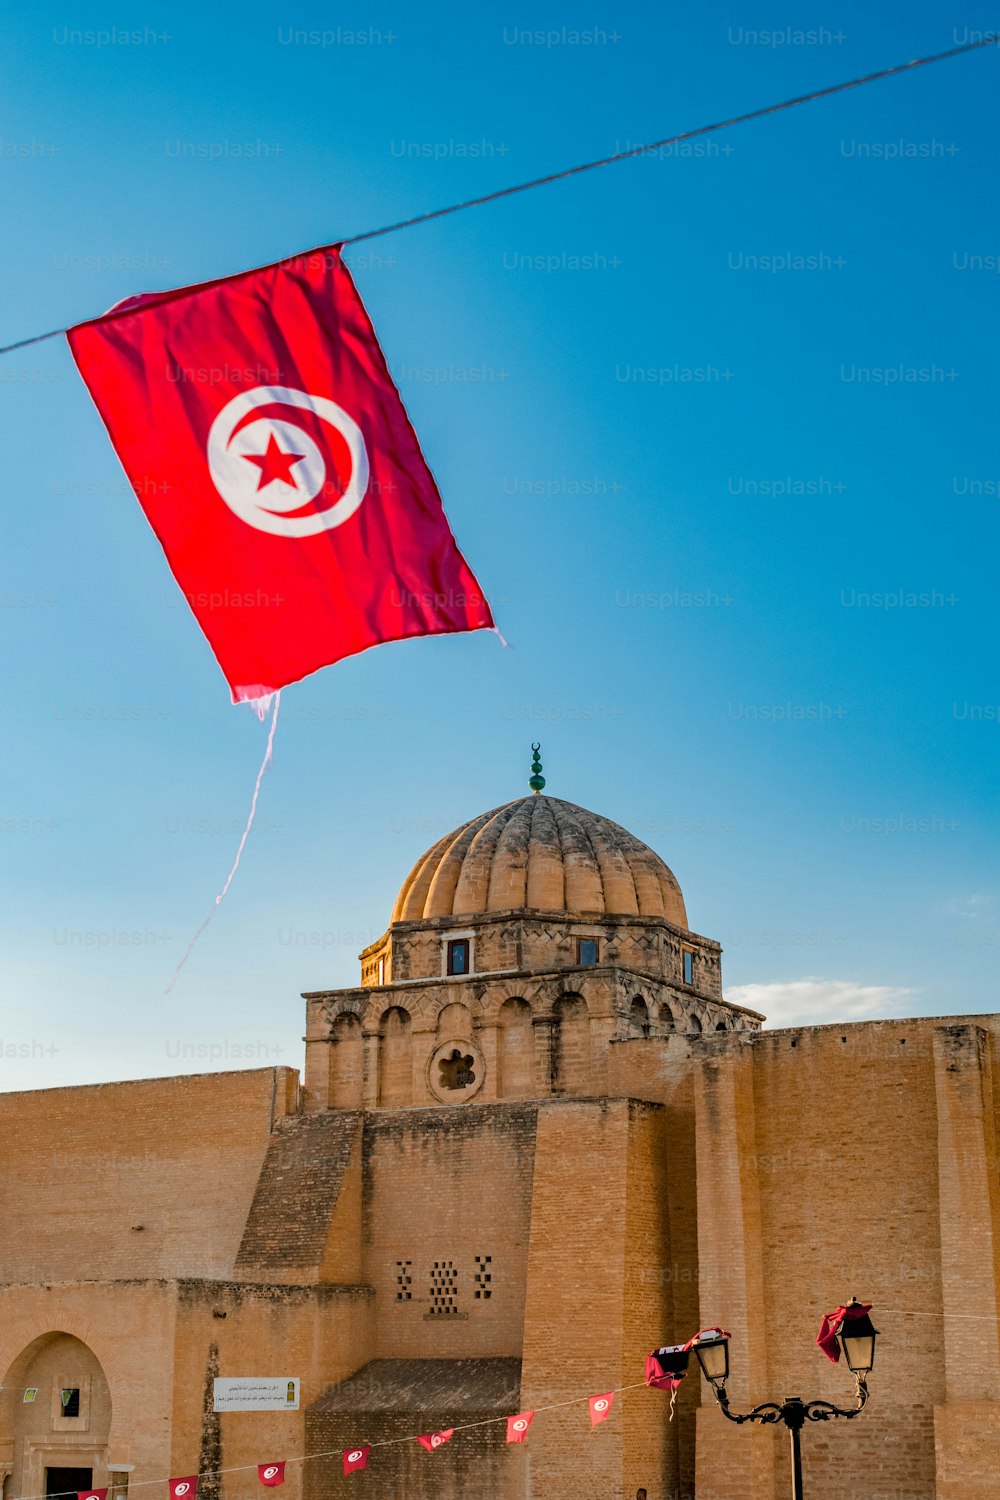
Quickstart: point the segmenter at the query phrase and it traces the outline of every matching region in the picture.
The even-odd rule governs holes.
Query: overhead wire
[[[677,144],[752,121],[997,44],[1000,34],[987,33],[981,38],[818,89],[582,163],[349,236],[335,242],[340,245],[352,245],[427,223],[459,212],[478,207],[629,159],[649,154]],[[66,334],[74,323],[1,346],[0,356]],[[135,307],[111,311],[100,320],[136,314]]]

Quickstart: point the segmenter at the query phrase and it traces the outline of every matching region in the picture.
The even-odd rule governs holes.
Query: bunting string
[[[198,1480],[212,1479],[232,1474],[254,1472],[261,1466],[257,1462],[198,1472]],[[345,1450],[339,1448],[331,1450],[320,1450],[312,1453],[297,1455],[281,1460],[285,1465],[308,1462],[316,1459],[341,1457]],[[590,1396],[575,1396],[565,1400],[534,1408],[535,1415],[586,1403]],[[486,1418],[458,1425],[452,1431],[456,1433],[507,1422],[508,1416]],[[405,1437],[385,1439],[364,1445],[369,1451],[412,1443],[417,1440],[417,1435],[412,1434]],[[128,1494],[141,1487],[171,1484],[171,1476],[162,1478],[129,1482]],[[632,1390],[646,1388],[646,1381],[641,1381],[606,1391],[605,1395],[619,1395]],[[19,1496],[16,1500],[52,1500],[49,1496],[39,1494],[30,1496]],[[91,1494],[95,1491],[81,1491],[80,1494]]]
[[[888,67],[637,146],[535,178],[353,235],[337,242],[342,245],[351,245],[410,228],[611,165],[803,105],[997,44],[1000,34],[989,33],[980,39]],[[65,334],[72,325],[0,346],[0,356]],[[117,315],[133,314],[136,309],[127,308]],[[109,320],[117,316],[113,310],[103,316]]]
[[[599,1401],[639,1389],[651,1388],[649,1378],[607,1390],[600,1397],[579,1395],[532,1409],[521,1414],[529,1420],[537,1415]],[[996,1323],[998,1318],[992,1314],[948,1314],[918,1309],[881,1308],[882,1315],[936,1317],[952,1316]],[[267,1464],[258,1462],[201,1471],[191,1479],[203,1480],[241,1473],[259,1472]],[[291,1456],[279,1461],[284,1466],[321,1459],[353,1456],[352,1450],[338,1448]],[[513,1416],[496,1416],[460,1424],[439,1435],[450,1439],[453,1434],[514,1421]],[[418,1435],[412,1434],[404,1437],[383,1439],[367,1444],[357,1444],[353,1452],[366,1455],[379,1449],[405,1445],[418,1440]],[[129,1492],[155,1485],[170,1485],[182,1482],[170,1477],[134,1481],[129,1486]],[[705,1333],[718,1333],[720,1329],[700,1330],[688,1344],[654,1352],[664,1353],[693,1346]],[[51,1500],[46,1495],[19,1496],[17,1500]],[[78,1492],[82,1496],[91,1496],[100,1492],[93,1490]],[[677,1391],[673,1389],[670,1408]],[[608,1411],[604,1408],[601,1421]]]
[[[525,1430],[534,1416],[589,1403],[594,1421],[594,1402],[604,1402],[598,1421],[602,1421],[610,1406],[609,1398],[632,1391],[652,1387],[648,1374],[646,1379],[606,1390],[600,1397],[577,1395],[523,1412],[521,1416],[527,1419]],[[318,1459],[345,1458],[365,1454],[365,1461],[356,1467],[364,1467],[369,1453],[385,1448],[405,1445],[419,1440],[416,1433],[404,1437],[383,1439],[367,1444],[356,1444],[354,1450],[339,1448],[296,1455],[274,1462],[275,1467],[307,1462]],[[998,1318],[992,1314],[947,1314],[919,1309],[895,1309],[882,1307],[881,1315],[936,1317],[952,1316],[996,1323]],[[268,1464],[257,1462],[201,1471],[191,1479],[199,1481],[241,1473],[260,1472]],[[505,1423],[510,1424],[515,1417],[507,1415],[484,1418],[460,1424],[437,1435],[447,1439],[457,1433]],[[129,1492],[155,1485],[171,1485],[184,1482],[170,1476],[130,1482]],[[700,1330],[686,1345],[673,1346],[653,1352],[661,1355],[692,1347],[707,1334],[721,1333],[718,1327]],[[46,1495],[19,1496],[17,1500],[51,1500]],[[79,1491],[79,1496],[97,1495],[99,1491]],[[671,1417],[676,1390],[676,1386],[671,1393]],[[193,1493],[189,1500],[197,1500]]]

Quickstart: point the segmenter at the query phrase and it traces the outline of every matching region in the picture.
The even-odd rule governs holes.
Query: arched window
[[[589,1016],[585,1002],[578,995],[565,995],[556,1000],[554,1010],[552,1080],[553,1091],[559,1093],[586,1093],[590,1085],[590,1039]]]
[[[645,1001],[641,997],[637,997],[632,1000],[630,1009],[628,1035],[629,1039],[645,1037],[650,1034],[649,1015]]]
[[[669,1034],[675,1032],[677,1028],[676,1018],[672,1009],[669,1003],[665,1002],[660,1004],[659,1015],[659,1028],[662,1034]]]
[[[361,1107],[363,1075],[362,1028],[359,1017],[346,1013],[339,1016],[334,1023],[331,1033],[329,1073],[329,1103],[331,1108],[352,1109]]]
[[[525,1098],[534,1095],[534,1031],[530,1006],[522,998],[511,998],[504,1003],[499,1012],[497,1030],[497,1068],[498,1072],[497,1095],[501,1098]]]
[[[687,1030],[692,1033],[696,1034],[700,1034],[703,1030],[701,1022],[697,1015],[692,1014],[688,1016],[687,1025]]]
[[[437,1034],[439,1042],[453,1038],[471,1040],[473,1033],[473,1018],[469,1007],[460,1002],[444,1005],[438,1015]]]
[[[412,1054],[411,1023],[410,1014],[400,1007],[392,1007],[383,1014],[379,1029],[378,1102],[384,1106],[406,1106],[412,1104]]]
[[[721,1020],[717,1023],[715,1028],[716,1032],[723,1032],[728,1029],[725,1020]]]

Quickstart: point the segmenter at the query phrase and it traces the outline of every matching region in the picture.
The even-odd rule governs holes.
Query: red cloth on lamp
[[[855,1303],[848,1305],[843,1305],[831,1312],[824,1315],[816,1342],[830,1360],[835,1363],[839,1362],[841,1355],[841,1347],[837,1337],[837,1331],[845,1320],[857,1319],[870,1313],[873,1304]]]

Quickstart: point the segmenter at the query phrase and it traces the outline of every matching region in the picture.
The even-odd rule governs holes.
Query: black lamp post
[[[792,1500],[804,1500],[801,1461],[800,1434],[806,1421],[824,1421],[834,1418],[854,1418],[862,1411],[868,1399],[867,1377],[873,1367],[876,1330],[867,1314],[852,1315],[842,1320],[836,1331],[844,1357],[856,1381],[856,1405],[846,1410],[823,1400],[805,1402],[799,1397],[786,1398],[782,1403],[762,1403],[747,1413],[735,1413],[730,1408],[725,1383],[729,1373],[728,1340],[724,1335],[709,1335],[696,1341],[693,1346],[703,1373],[711,1385],[724,1416],[735,1423],[758,1422],[765,1424],[783,1423],[790,1431],[792,1478]],[[859,1306],[855,1298],[847,1307]]]

